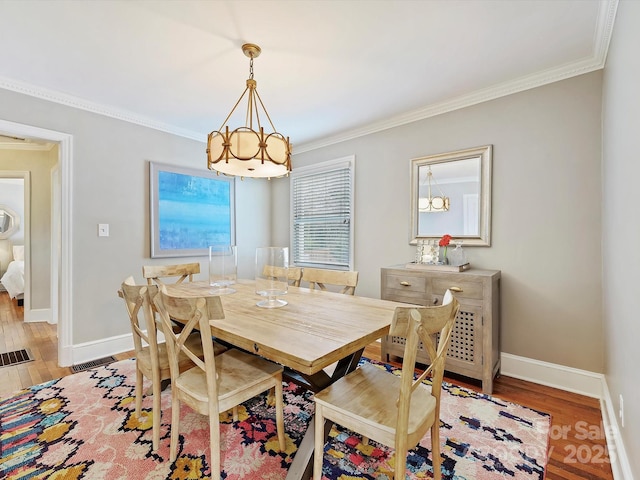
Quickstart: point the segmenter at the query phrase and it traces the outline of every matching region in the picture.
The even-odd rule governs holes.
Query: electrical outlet
[[[619,417],[622,429],[623,427],[624,429],[624,406],[623,397],[621,393],[619,396]]]

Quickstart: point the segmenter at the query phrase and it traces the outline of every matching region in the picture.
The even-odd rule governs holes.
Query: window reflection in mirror
[[[447,233],[456,239],[462,239],[464,245],[490,246],[491,182],[491,145],[476,148],[412,159],[411,178],[411,194],[412,228],[410,243],[415,244],[418,239],[438,239]]]

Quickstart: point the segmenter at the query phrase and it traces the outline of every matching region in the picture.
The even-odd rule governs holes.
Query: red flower
[[[447,234],[445,234],[439,241],[439,246],[441,247],[445,247],[449,245],[452,238],[451,235]]]

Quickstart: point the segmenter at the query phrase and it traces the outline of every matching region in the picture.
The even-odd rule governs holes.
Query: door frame
[[[4,120],[0,119],[0,131],[8,134],[58,143],[58,167],[59,187],[51,190],[59,192],[58,204],[60,205],[60,232],[59,239],[52,238],[52,242],[59,241],[57,250],[59,254],[59,272],[51,272],[52,298],[55,294],[60,301],[51,302],[52,307],[57,304],[57,312],[51,314],[58,317],[58,365],[62,367],[72,365],[72,331],[73,323],[71,303],[72,279],[72,222],[71,215],[72,193],[71,183],[73,144],[73,136],[69,134]],[[53,275],[59,275],[59,281],[53,279]],[[58,292],[53,291],[55,285],[58,285]]]

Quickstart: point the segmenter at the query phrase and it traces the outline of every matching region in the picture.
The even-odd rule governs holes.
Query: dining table
[[[186,298],[220,296],[225,318],[210,320],[211,333],[218,340],[261,356],[283,366],[285,378],[316,392],[320,391],[356,368],[366,346],[388,334],[395,308],[399,306],[412,306],[407,304],[355,295],[347,295],[321,290],[289,286],[286,295],[278,297],[287,301],[287,305],[277,308],[265,308],[257,306],[257,302],[263,298],[256,293],[255,282],[248,280],[239,280],[231,286],[233,293],[221,294],[220,290],[206,282],[186,282],[166,286],[168,295]],[[314,423],[312,419],[288,471],[287,479],[311,478],[314,438]]]

